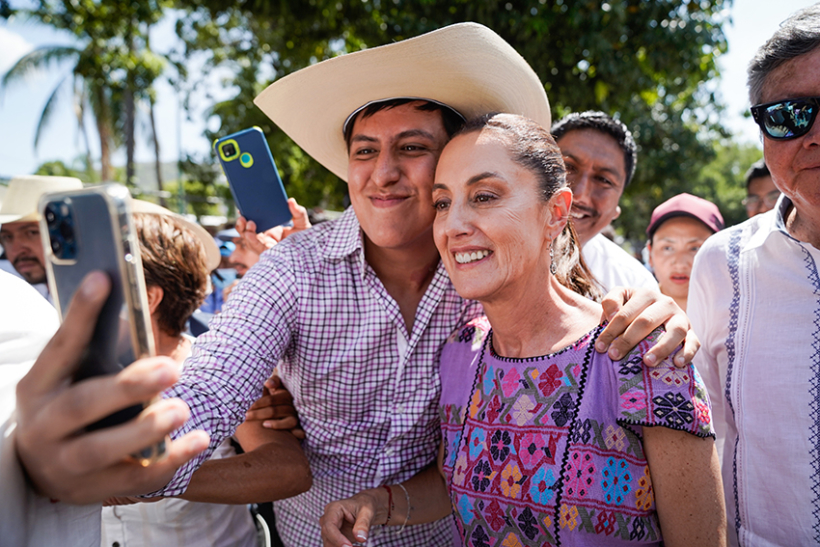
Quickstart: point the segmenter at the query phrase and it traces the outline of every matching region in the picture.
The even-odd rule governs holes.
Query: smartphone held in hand
[[[110,278],[111,290],[98,318],[91,340],[75,373],[73,381],[78,382],[95,376],[116,374],[136,360],[155,355],[155,351],[139,245],[133,225],[129,191],[122,185],[109,184],[70,191],[43,195],[39,204],[41,233],[43,238],[47,276],[51,295],[60,317],[64,319],[73,296],[87,274],[97,270],[105,272]],[[135,405],[121,410],[88,426],[88,431],[118,425],[137,417],[146,405]],[[144,466],[157,460],[166,450],[163,442],[134,455]]]
[[[227,179],[237,207],[244,217],[255,222],[258,233],[291,221],[292,217],[288,205],[286,193],[263,132],[257,126],[227,136],[217,140],[213,145]]]

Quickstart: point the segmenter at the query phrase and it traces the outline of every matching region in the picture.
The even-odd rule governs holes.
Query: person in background
[[[765,162],[765,159],[761,159],[750,167],[745,176],[747,196],[741,201],[745,207],[749,218],[753,217],[773,209],[780,195],[780,192],[773,182],[771,174]]]
[[[200,312],[211,315],[220,312],[224,303],[224,290],[236,280],[237,276],[237,272],[230,261],[230,257],[235,249],[235,244],[230,240],[223,240],[219,236],[223,231],[217,234],[217,242],[221,258],[218,267],[212,271],[210,275],[211,291],[206,298],[199,310]]]
[[[234,436],[246,453],[240,456],[254,473],[233,485],[233,491],[217,492],[209,484],[208,475],[221,458],[238,457],[229,440],[225,440],[216,450],[210,460],[196,473],[182,499],[169,498],[153,502],[107,507],[103,509],[101,546],[139,547],[158,545],[208,545],[216,547],[252,547],[257,545],[256,529],[247,505],[239,504],[226,505],[243,499],[262,502],[298,494],[310,488],[310,470],[297,440],[288,431],[274,431],[263,428],[259,422],[246,422],[238,427]],[[139,241],[154,338],[158,355],[171,357],[179,367],[190,353],[193,338],[182,333],[187,319],[201,304],[208,288],[208,275],[219,263],[217,245],[204,229],[161,207],[147,202],[133,200],[134,222]],[[275,450],[280,461],[265,456]],[[185,500],[201,500],[209,503]]]
[[[774,209],[718,233],[706,241],[695,259],[687,309],[703,347],[694,360],[709,390],[725,487],[730,545],[780,547],[816,545],[820,542],[820,229],[820,79],[820,3],[792,14],[756,52],[748,68],[748,83],[752,114],[762,133],[764,157],[777,189],[783,192]]]
[[[646,232],[649,239],[647,244],[649,261],[662,293],[673,298],[682,309],[686,311],[691,272],[695,255],[708,237],[723,229],[724,223],[721,213],[715,204],[684,192],[667,200],[654,209]]]
[[[46,280],[44,252],[40,234],[38,202],[45,193],[79,189],[83,186],[81,181],[75,178],[31,175],[12,178],[9,184],[8,190],[0,207],[0,245],[4,250],[6,257],[17,273],[50,301],[50,297]]]
[[[567,180],[573,193],[572,222],[578,236],[584,258],[596,281],[600,283],[605,292],[617,286],[642,287],[658,290],[657,283],[649,271],[637,260],[612,241],[600,233],[620,215],[619,199],[635,174],[637,156],[636,145],[631,133],[623,123],[602,112],[588,111],[569,114],[553,125],[551,131],[562,152],[567,170]]]

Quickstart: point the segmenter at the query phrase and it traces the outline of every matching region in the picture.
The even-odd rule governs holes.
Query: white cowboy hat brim
[[[13,222],[38,222],[40,217],[38,206],[40,198],[46,193],[59,192],[80,189],[84,186],[79,179],[71,177],[44,176],[31,175],[15,177],[9,182],[8,189],[0,206],[0,225]]]
[[[221,255],[218,247],[212,236],[203,227],[196,223],[189,220],[183,216],[158,205],[150,202],[134,199],[132,202],[132,213],[144,213],[170,216],[175,218],[193,233],[202,244],[205,250],[207,266],[209,273],[219,267],[221,260]]]
[[[341,179],[347,180],[348,156],[342,128],[348,116],[369,103],[396,98],[428,99],[451,107],[467,119],[492,112],[503,112],[524,115],[548,129],[551,125],[550,107],[543,85],[528,63],[503,39],[487,27],[474,23],[460,23],[403,41],[336,57],[305,68],[274,82],[254,100],[255,104],[305,151]]]

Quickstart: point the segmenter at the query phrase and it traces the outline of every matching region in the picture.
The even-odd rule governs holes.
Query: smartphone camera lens
[[[229,158],[235,156],[237,152],[236,147],[233,143],[229,142],[223,145],[222,150],[224,156]]]
[[[55,202],[47,205],[44,213],[49,233],[49,243],[55,258],[63,260],[69,260],[76,257],[76,246],[74,226],[73,211],[69,204],[64,202]]]
[[[45,212],[45,217],[48,225],[52,227],[57,219],[57,215],[55,212],[53,205],[47,205]]]

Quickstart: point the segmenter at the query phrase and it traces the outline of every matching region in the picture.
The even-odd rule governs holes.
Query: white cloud
[[[11,66],[25,54],[32,50],[34,46],[28,42],[21,36],[10,30],[6,27],[0,26],[0,74],[5,73]]]

